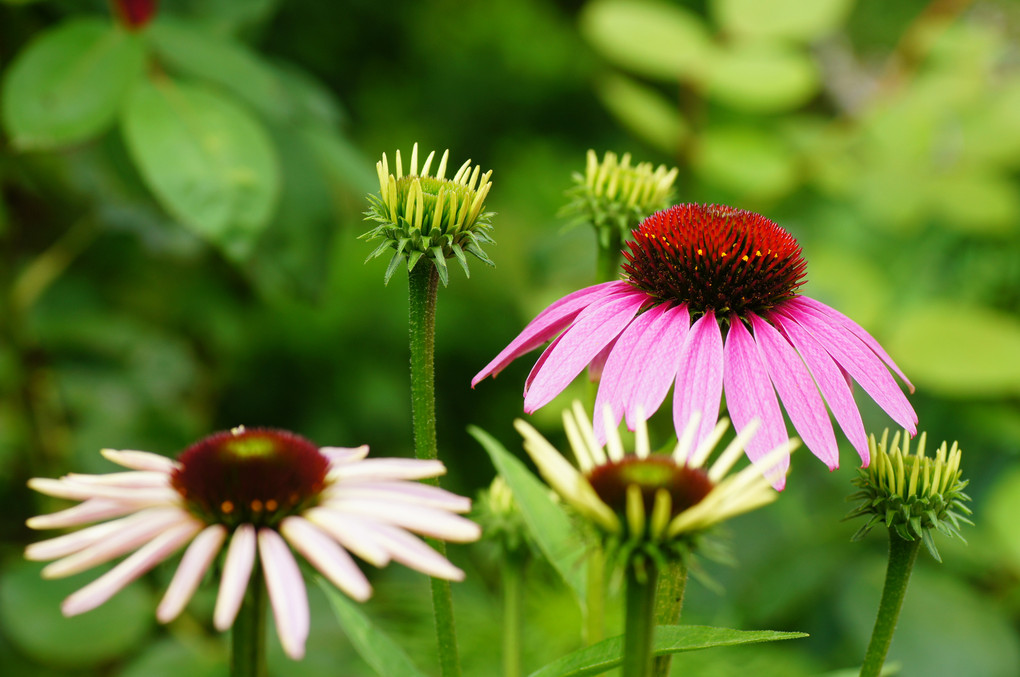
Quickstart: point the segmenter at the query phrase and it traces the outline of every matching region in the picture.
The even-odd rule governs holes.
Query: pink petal
[[[561,334],[552,341],[540,355],[538,359],[530,371],[525,381],[523,392],[523,397],[527,397],[528,392],[531,385],[537,375],[542,369],[550,355],[551,355],[562,338],[565,334]]]
[[[440,476],[446,473],[446,469],[441,461],[435,460],[400,458],[373,458],[364,460],[357,463],[332,469],[328,475],[337,481],[362,480],[416,480]]]
[[[455,542],[471,542],[477,540],[481,534],[480,527],[475,523],[463,517],[443,511],[374,499],[345,499],[330,501],[329,508],[370,519],[376,522],[383,522],[439,539]]]
[[[303,518],[291,515],[281,522],[280,531],[287,541],[333,584],[353,599],[360,602],[366,601],[372,595],[372,589],[367,579],[347,552],[324,532]]]
[[[64,528],[81,525],[121,516],[138,511],[139,506],[131,503],[124,503],[107,499],[88,499],[80,504],[58,512],[29,518],[26,523],[29,528],[36,529],[45,529]]]
[[[677,372],[673,408],[674,425],[678,436],[682,434],[694,412],[700,412],[701,417],[693,443],[695,447],[712,432],[718,419],[723,383],[723,344],[720,330],[713,311],[709,310],[692,325],[685,339]]]
[[[831,307],[812,298],[804,296],[798,296],[788,302],[813,309],[828,318],[840,324],[849,330],[863,342],[890,368],[901,378],[908,387],[912,394],[915,390],[913,385],[878,342],[865,330],[850,318]]]
[[[294,660],[300,660],[304,655],[310,621],[306,588],[298,566],[285,541],[276,531],[268,528],[261,528],[258,533],[259,553],[279,638],[286,654]]]
[[[754,332],[754,338],[772,381],[794,426],[807,447],[832,470],[838,467],[838,447],[826,407],[806,366],[792,345],[768,322],[752,313],[748,313]]]
[[[222,525],[211,525],[202,531],[192,542],[186,551],[156,612],[157,619],[163,623],[168,623],[178,616],[190,600],[213,560],[219,552],[227,534],[226,528]]]
[[[365,520],[353,519],[348,514],[319,505],[306,511],[304,517],[338,541],[342,546],[362,559],[378,567],[387,565],[391,558],[389,552],[377,542],[371,526]]]
[[[632,288],[629,293],[617,295],[601,303],[594,304],[585,309],[565,332],[548,357],[542,368],[535,376],[525,398],[524,409],[529,414],[546,404],[559,394],[608,343],[617,337],[636,315],[641,306],[648,302],[648,296],[643,292]]]
[[[588,365],[588,377],[590,382],[594,382],[599,381],[602,377],[603,370],[606,362],[610,354],[613,350],[616,344],[616,339],[614,339],[599,352]]]
[[[758,462],[770,451],[789,439],[780,407],[765,365],[755,342],[739,317],[733,315],[725,344],[725,373],[724,377],[727,407],[736,431],[741,431],[754,419],[760,419],[761,425],[757,432],[745,445],[746,454],[754,462]],[[788,457],[769,469],[769,479],[778,491],[785,487],[785,477],[789,462]]]
[[[254,526],[250,524],[243,524],[236,528],[229,544],[223,567],[223,573],[214,611],[214,627],[221,632],[227,630],[232,626],[243,600],[250,578],[255,560],[256,548],[256,534]]]
[[[178,466],[177,462],[171,458],[150,452],[130,450],[120,450],[104,449],[101,453],[107,459],[122,466],[135,470],[160,472],[168,474]]]
[[[455,566],[417,537],[401,529],[383,524],[377,524],[373,529],[373,534],[379,543],[385,547],[394,560],[408,567],[434,577],[457,581],[464,580],[464,572]]]
[[[632,377],[625,398],[628,429],[634,430],[638,423],[638,410],[643,411],[645,417],[649,417],[660,407],[676,378],[686,337],[690,329],[690,317],[686,305],[669,308],[642,339],[640,345],[635,348],[634,357],[629,368]]]
[[[517,337],[472,379],[472,387],[489,375],[495,376],[513,360],[541,345],[553,337],[570,324],[584,308],[625,287],[631,289],[630,285],[621,281],[611,281],[582,289],[572,293],[554,302],[533,319]]]
[[[798,324],[779,313],[769,313],[769,320],[779,327],[783,334],[797,350],[802,357],[828,405],[847,438],[858,453],[865,467],[869,464],[869,449],[865,431],[859,410],[854,400],[846,372],[839,367],[816,339]]]
[[[853,334],[840,325],[834,326],[830,321],[801,306],[785,307],[780,311],[813,335],[838,364],[852,376],[879,405],[900,425],[909,431],[911,435],[916,434],[916,414],[891,375],[877,355]]]
[[[453,512],[465,513],[471,510],[471,499],[456,494],[441,488],[413,482],[399,481],[379,481],[337,486],[326,488],[326,496],[332,498],[384,498],[388,501],[405,504],[410,504]]]

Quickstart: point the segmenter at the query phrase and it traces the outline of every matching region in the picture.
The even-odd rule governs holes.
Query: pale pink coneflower
[[[615,425],[623,419],[633,431],[642,417],[657,411],[673,385],[673,421],[678,437],[694,413],[701,414],[695,444],[707,438],[717,421],[724,390],[728,412],[738,433],[756,418],[762,425],[745,449],[752,462],[789,439],[780,401],[806,447],[832,469],[838,468],[838,448],[826,404],[866,466],[869,461],[868,440],[850,387],[855,380],[895,422],[915,435],[917,416],[888,369],[894,371],[913,392],[913,387],[872,335],[830,306],[798,293],[807,266],[796,239],[772,221],[752,212],[719,205],[682,204],[653,214],[639,225],[624,251],[623,278],[574,291],[546,308],[507,347],[473,378],[472,385],[506,367],[511,361],[551,340],[525,381],[524,412],[532,413],[556,397],[587,365],[593,378],[601,378],[594,410],[610,407]],[[776,488],[785,486],[787,459],[771,470]],[[595,438],[605,440],[606,428],[596,416]]]
[[[68,617],[95,609],[133,581],[189,543],[156,613],[159,622],[170,622],[182,612],[218,554],[226,547],[213,622],[223,632],[233,626],[255,566],[261,566],[283,650],[293,659],[302,659],[310,625],[306,587],[292,549],[347,595],[360,602],[369,598],[373,589],[349,552],[378,567],[394,560],[431,576],[462,581],[464,573],[410,532],[450,541],[467,543],[480,537],[479,526],[456,514],[470,510],[470,499],[413,481],[446,473],[440,461],[397,458],[367,459],[368,448],[318,447],[298,435],[281,430],[239,427],[204,438],[181,453],[177,460],[149,452],[103,450],[103,456],[130,471],[99,475],[70,474],[58,479],[34,478],[28,485],[43,494],[82,502],[76,506],[27,520],[33,530],[92,526],[27,546],[27,559],[52,562],[41,572],[45,578],[63,578],[131,553],[104,575],[69,596],[61,606]]]

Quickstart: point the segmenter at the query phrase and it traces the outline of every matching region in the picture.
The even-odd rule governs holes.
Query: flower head
[[[473,519],[481,525],[483,530],[483,541],[494,543],[498,556],[504,560],[524,561],[530,555],[532,548],[532,541],[523,515],[515,499],[512,491],[502,476],[497,475],[487,489],[481,492],[475,504]]]
[[[926,433],[921,433],[915,451],[910,450],[910,437],[897,431],[889,444],[887,428],[878,442],[872,434],[869,441],[873,457],[871,467],[860,470],[853,483],[861,489],[849,498],[861,502],[846,518],[870,515],[869,521],[852,537],[857,541],[879,523],[895,530],[904,539],[910,541],[921,539],[935,560],[942,561],[931,534],[933,528],[947,536],[963,538],[959,531],[960,523],[974,524],[967,517],[972,511],[965,505],[971,498],[963,491],[969,482],[962,479],[960,465],[961,451],[955,441],[950,449],[944,441],[933,457],[925,455]]]
[[[694,442],[707,439],[717,418],[724,389],[728,412],[739,432],[753,419],[761,420],[761,430],[745,447],[754,462],[789,438],[780,401],[805,445],[831,468],[838,467],[838,448],[826,404],[866,466],[870,458],[863,423],[851,391],[852,378],[901,426],[916,433],[916,415],[888,369],[912,386],[878,342],[856,323],[827,305],[799,293],[806,265],[795,239],[775,223],[755,213],[718,205],[682,204],[657,213],[643,221],[626,247],[623,279],[591,286],[565,296],[544,310],[472,380],[472,384],[497,373],[516,358],[553,339],[526,380],[524,408],[529,414],[551,401],[586,367],[601,378],[595,408],[610,407],[613,426],[625,418],[630,429],[659,408],[673,385],[673,419],[678,437],[695,411],[703,414]],[[596,439],[605,440],[606,428],[596,420]],[[785,474],[779,473],[776,488],[782,488]]]
[[[307,595],[292,548],[335,585],[356,600],[365,601],[373,590],[349,552],[378,567],[394,560],[433,576],[461,581],[464,573],[410,532],[458,542],[477,540],[478,526],[457,514],[470,510],[470,500],[437,488],[409,481],[442,475],[446,468],[438,461],[403,459],[367,459],[368,448],[319,447],[294,434],[280,430],[240,427],[204,438],[181,453],[177,461],[149,452],[104,450],[102,455],[130,471],[101,475],[70,474],[59,479],[35,478],[28,485],[46,495],[82,502],[72,508],[30,519],[27,524],[34,529],[92,526],[28,546],[26,558],[41,561],[56,560],[43,569],[44,578],[69,576],[131,553],[109,571],[67,598],[61,608],[68,617],[92,610],[185,545],[189,544],[156,613],[161,622],[170,622],[183,610],[209,568],[226,543],[223,572],[214,614],[214,626],[222,631],[232,627],[257,560],[261,564],[283,649],[294,659],[303,657],[309,622]]]
[[[131,30],[139,30],[143,28],[153,19],[157,12],[159,0],[115,0],[111,3],[114,12],[122,25]]]
[[[570,506],[596,526],[611,553],[623,561],[640,565],[649,560],[660,567],[670,558],[683,556],[691,547],[693,539],[713,525],[773,501],[778,496],[758,467],[749,465],[735,474],[729,474],[754,432],[756,424],[749,425],[723,451],[708,469],[704,465],[729,425],[725,418],[714,426],[709,436],[694,447],[693,440],[698,417],[686,428],[670,454],[652,453],[645,421],[641,417],[636,428],[634,453],[626,453],[608,407],[604,411],[607,439],[606,447],[596,441],[592,424],[581,405],[577,402],[563,414],[564,427],[577,464],[577,469],[528,423],[518,418],[514,425],[524,438],[524,446],[547,482]],[[769,476],[781,471],[778,466],[800,442],[788,439],[761,460]]]
[[[465,253],[469,253],[492,266],[491,261],[481,248],[482,244],[494,242],[489,234],[492,212],[484,212],[484,202],[491,187],[491,170],[483,174],[468,159],[451,178],[446,178],[449,150],[444,152],[434,175],[429,174],[435,153],[431,151],[419,169],[417,143],[412,150],[408,174],[404,174],[400,150],[396,152],[396,172],[391,174],[386,154],[376,166],[380,182],[380,194],[369,196],[370,206],[365,218],[378,224],[362,236],[369,241],[383,240],[369,256],[369,260],[394,249],[384,277],[387,283],[401,261],[405,261],[409,272],[423,257],[434,262],[444,286],[448,284],[449,274],[445,260],[455,257],[468,276],[469,271]]]
[[[601,163],[594,150],[588,150],[585,174],[574,173],[574,185],[568,193],[572,200],[563,210],[562,215],[573,217],[571,224],[590,223],[596,229],[601,245],[608,248],[614,233],[622,240],[648,215],[667,206],[678,171],[675,167],[669,170],[663,165],[653,169],[652,163],[642,163],[632,166],[630,153],[626,153],[619,159],[615,153],[607,151]]]

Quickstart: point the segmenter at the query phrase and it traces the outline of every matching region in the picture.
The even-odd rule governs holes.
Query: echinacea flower
[[[31,518],[27,524],[36,530],[99,524],[27,546],[27,559],[52,562],[43,569],[44,578],[65,577],[132,553],[106,573],[68,597],[62,604],[63,614],[71,616],[90,611],[190,542],[155,615],[163,623],[173,620],[185,607],[218,553],[227,546],[213,619],[220,632],[232,627],[257,561],[264,575],[281,643],[289,657],[301,659],[309,629],[308,597],[292,548],[338,588],[357,601],[365,601],[373,590],[349,552],[378,567],[393,560],[432,576],[461,581],[464,573],[410,532],[456,542],[475,541],[480,535],[478,526],[457,514],[470,510],[470,500],[437,488],[410,481],[442,475],[446,468],[438,461],[389,458],[367,459],[368,448],[319,447],[293,433],[271,429],[239,427],[204,438],[181,453],[177,461],[149,452],[104,450],[102,455],[130,471],[99,475],[70,474],[59,479],[34,478],[28,485],[40,493],[82,502],[63,511]]]
[[[368,241],[382,239],[367,261],[394,249],[383,280],[387,283],[400,263],[405,262],[409,272],[423,258],[435,264],[444,287],[448,282],[447,258],[456,258],[466,275],[470,274],[465,254],[469,253],[489,265],[494,265],[481,248],[482,244],[494,242],[489,234],[492,213],[484,211],[484,203],[491,186],[491,170],[482,174],[478,165],[472,167],[470,160],[464,162],[451,179],[446,177],[449,150],[444,152],[434,175],[429,174],[435,153],[431,151],[419,169],[417,143],[412,150],[408,174],[404,174],[400,151],[395,152],[396,172],[391,174],[386,154],[376,166],[380,184],[380,194],[369,196],[370,206],[365,218],[379,224],[361,236]]]
[[[755,433],[756,422],[746,427],[718,456],[710,468],[704,466],[729,425],[725,419],[715,423],[711,433],[695,446],[693,442],[698,416],[686,427],[670,454],[652,453],[645,420],[641,417],[636,424],[634,453],[626,453],[608,406],[603,412],[606,429],[606,448],[595,439],[592,423],[581,405],[575,401],[571,410],[563,411],[564,428],[577,464],[576,468],[527,422],[517,419],[514,425],[524,438],[524,447],[547,482],[567,504],[596,526],[611,553],[629,563],[651,561],[661,567],[668,558],[681,556],[691,546],[691,539],[714,525],[767,504],[779,496],[765,477],[774,475],[800,441],[787,439],[761,459],[761,468],[750,464],[734,474],[729,473],[743,454],[746,443]]]
[[[623,279],[598,284],[567,295],[544,310],[471,381],[473,386],[488,375],[495,375],[516,358],[553,339],[526,378],[524,409],[529,414],[551,401],[588,365],[594,377],[601,375],[595,410],[609,405],[615,425],[624,417],[630,429],[659,408],[673,385],[673,420],[678,437],[695,411],[702,415],[695,442],[707,439],[717,418],[724,389],[727,409],[737,431],[742,431],[753,418],[761,420],[761,428],[745,449],[754,462],[789,438],[780,401],[805,445],[832,469],[838,467],[838,448],[826,404],[866,466],[870,458],[863,423],[851,391],[852,378],[901,426],[915,434],[917,416],[888,369],[913,387],[877,341],[852,320],[827,305],[798,293],[807,267],[796,240],[774,222],[753,212],[717,205],[682,204],[653,214],[640,225],[626,246]],[[607,430],[596,420],[596,439],[604,439]],[[776,488],[782,489],[785,473],[779,473]]]

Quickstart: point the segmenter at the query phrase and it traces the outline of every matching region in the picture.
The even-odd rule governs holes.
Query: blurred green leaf
[[[280,175],[275,151],[261,125],[236,105],[216,94],[199,88],[163,80],[156,84],[146,83],[136,88],[127,106],[123,120],[124,133],[128,148],[146,183],[167,210],[206,239],[219,246],[233,259],[242,259],[250,254],[259,236],[273,216],[280,189]]]
[[[1020,223],[1020,196],[1015,181],[1002,175],[973,171],[963,171],[940,177],[928,184],[932,213],[950,226],[961,230],[985,235],[996,234],[1000,235],[1016,232]]]
[[[896,356],[898,363],[917,385],[949,396],[996,396],[1020,394],[1020,320],[1015,316],[988,308],[940,301],[900,315],[897,326],[886,344],[887,351]]]
[[[739,194],[760,199],[771,199],[780,197],[790,192],[797,186],[799,179],[797,159],[794,153],[781,138],[765,129],[732,126],[728,127],[710,127],[698,136],[692,159],[693,169],[703,180],[726,188]]]
[[[131,584],[97,609],[75,617],[66,618],[61,615],[60,604],[65,597],[105,572],[108,566],[63,579],[44,580],[40,577],[41,563],[17,562],[5,566],[0,584],[0,621],[8,638],[23,652],[44,665],[80,669],[98,665],[124,655],[136,648],[150,632],[155,622],[151,598],[140,584]]]
[[[160,641],[150,646],[139,656],[132,660],[116,677],[177,677],[184,675],[191,677],[227,677],[229,673],[229,660],[225,645],[217,645],[209,643],[202,644],[195,642],[182,643],[179,638]]]
[[[1020,568],[1020,522],[1017,518],[1020,513],[1020,468],[1015,466],[998,475],[983,508],[981,522],[987,525],[996,538],[1001,551],[1009,558],[1015,568]]]
[[[113,121],[130,87],[141,77],[144,63],[144,49],[137,36],[100,20],[82,19],[65,23],[41,34],[12,62],[4,80],[0,98],[4,125],[14,145],[24,150],[48,149],[86,140],[104,131]]]
[[[313,150],[322,170],[333,187],[342,191],[354,191],[361,200],[365,194],[378,189],[378,180],[372,164],[345,138],[333,129],[321,126],[312,126],[300,131],[303,141]]]
[[[497,470],[510,487],[527,525],[540,549],[575,595],[583,609],[586,597],[585,571],[581,564],[584,560],[586,547],[579,539],[577,531],[564,511],[551,497],[551,489],[537,478],[497,440],[483,430],[475,426],[469,426],[468,431],[485,449]]]
[[[813,0],[807,3],[800,0],[714,0],[710,5],[713,16],[727,34],[758,38],[775,38],[808,41],[823,37],[837,28],[846,19],[855,0]]]
[[[607,74],[596,83],[596,92],[603,104],[617,120],[639,138],[667,154],[675,154],[688,134],[688,127],[676,104],[668,100],[656,90],[623,75]]]
[[[706,26],[697,15],[679,6],[655,0],[595,0],[584,7],[580,16],[580,31],[598,53],[613,64],[638,74],[668,80],[674,80],[697,73],[705,64],[712,52],[712,46]]]
[[[320,586],[330,602],[347,637],[364,660],[382,677],[399,675],[409,677],[424,677],[424,673],[417,668],[400,646],[373,624],[357,604],[349,599],[330,584],[319,578]]]
[[[777,43],[738,43],[717,51],[705,70],[703,77],[706,88],[711,98],[739,110],[755,113],[771,113],[791,110],[805,104],[820,88],[820,79],[818,70],[808,53],[802,49]]]
[[[684,626],[662,625],[655,628],[653,653],[657,656],[716,647],[785,640],[806,637],[805,633],[766,631],[748,631],[700,626]],[[581,677],[600,674],[621,664],[623,644],[622,637],[613,637],[572,653],[532,673],[529,677]]]

